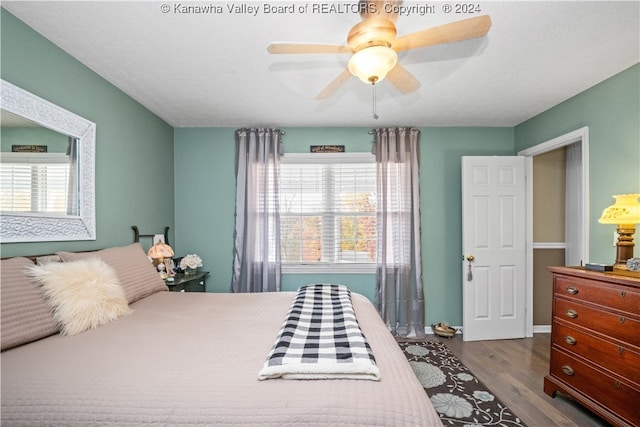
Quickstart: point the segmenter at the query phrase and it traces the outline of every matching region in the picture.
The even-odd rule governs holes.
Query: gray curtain
[[[231,286],[231,292],[267,292],[280,290],[281,272],[281,263],[279,229],[280,225],[278,189],[280,157],[280,129],[240,129],[236,131],[236,198],[233,270]]]
[[[424,327],[424,298],[421,266],[419,178],[419,130],[411,128],[385,128],[374,130],[375,144],[374,149],[377,166],[377,226],[378,230],[377,265],[377,303],[378,309],[389,330],[397,336],[422,338],[425,334]]]
[[[69,136],[68,141],[67,154],[69,157],[69,176],[67,192],[68,193],[67,200],[67,215],[79,215],[78,196],[79,189],[78,184],[79,165],[78,162],[78,138]]]

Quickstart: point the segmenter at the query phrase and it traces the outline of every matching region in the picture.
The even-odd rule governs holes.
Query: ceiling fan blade
[[[394,50],[399,51],[416,48],[471,39],[486,35],[491,27],[491,18],[487,15],[483,15],[450,23],[416,32],[403,36],[397,37],[392,47]]]
[[[405,94],[409,94],[414,92],[418,90],[421,85],[419,81],[405,68],[399,64],[395,64],[397,65],[388,73],[386,77],[401,93]]]
[[[318,93],[315,97],[316,100],[323,100],[328,98],[336,92],[352,75],[348,69],[344,69],[341,73]]]
[[[321,54],[344,53],[351,53],[351,49],[347,46],[320,44],[290,43],[272,43],[267,48],[268,52],[275,54]]]

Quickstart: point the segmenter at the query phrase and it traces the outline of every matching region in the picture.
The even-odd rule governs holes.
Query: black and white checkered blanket
[[[299,289],[280,330],[275,343],[265,363],[258,376],[260,380],[274,378],[297,379],[355,379],[380,380],[380,374],[371,349],[358,324],[352,304],[350,291],[346,286],[327,284],[306,285]]]

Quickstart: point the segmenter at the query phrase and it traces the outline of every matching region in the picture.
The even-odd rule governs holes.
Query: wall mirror
[[[74,240],[95,240],[95,124],[10,83],[0,79],[1,90],[0,111],[1,150],[0,155],[0,200],[1,206],[0,239],[2,243]]]

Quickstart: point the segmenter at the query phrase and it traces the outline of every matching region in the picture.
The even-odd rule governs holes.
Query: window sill
[[[376,274],[376,264],[365,264],[345,263],[343,264],[282,264],[282,274]]]

